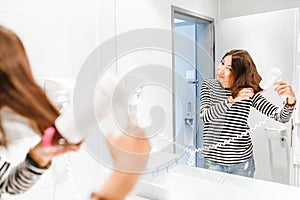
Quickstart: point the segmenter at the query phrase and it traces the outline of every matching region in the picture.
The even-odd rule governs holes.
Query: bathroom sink
[[[170,200],[183,199],[195,200],[204,199],[217,200],[221,199],[230,200],[238,200],[242,199],[244,200],[263,199],[265,200],[300,199],[300,188],[266,181],[222,173],[199,168],[191,167],[184,165],[178,165],[166,172],[156,175],[147,174],[143,176],[135,188],[133,192],[136,196],[148,199]]]

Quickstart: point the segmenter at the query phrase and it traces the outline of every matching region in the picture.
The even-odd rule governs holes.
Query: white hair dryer
[[[259,85],[260,85],[260,87],[264,90],[266,90],[270,88],[273,84],[281,79],[282,73],[280,69],[276,67],[272,67],[274,68],[270,68],[267,73],[265,77],[263,77]]]
[[[78,113],[80,119],[77,119],[76,122],[86,129],[90,129],[90,117],[95,114],[98,122],[101,129],[104,134],[108,134],[112,133],[115,134],[126,127],[128,118],[128,113],[117,113],[122,116],[117,118],[123,120],[118,120],[117,124],[113,112],[113,106],[115,110],[119,107],[127,108],[127,104],[126,99],[122,94],[114,94],[114,91],[119,81],[118,77],[111,72],[108,71],[102,76],[98,86],[95,91],[94,108],[94,113],[88,113],[85,109],[85,105],[80,105],[80,113]],[[55,120],[55,126],[57,130],[61,135],[64,138],[70,143],[76,144],[82,141],[85,138],[82,138],[82,133],[79,134],[76,127],[72,106],[64,112]],[[115,104],[112,106],[113,98],[115,99]]]

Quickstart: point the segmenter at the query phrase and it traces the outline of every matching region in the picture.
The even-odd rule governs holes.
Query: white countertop
[[[154,176],[150,174],[143,177],[137,185],[133,193],[138,196],[127,198],[131,200],[148,199],[169,199],[174,200],[179,199],[200,200],[198,199],[220,200],[218,199],[227,200],[259,200],[257,199],[269,200],[300,199],[300,188],[256,179],[216,172],[204,169],[191,167],[184,165],[178,165],[171,169],[170,169],[168,173],[164,173]]]

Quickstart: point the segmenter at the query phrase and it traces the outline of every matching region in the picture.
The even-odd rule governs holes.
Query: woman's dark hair
[[[54,125],[55,120],[59,114],[58,110],[51,104],[42,88],[38,86],[33,77],[24,47],[21,41],[16,34],[0,25],[0,107],[7,106],[22,116],[26,117],[31,122],[41,135],[46,128]],[[2,125],[0,117],[0,126],[1,136],[0,145],[6,145],[7,141],[5,131]]]
[[[228,52],[224,55],[223,59],[227,56],[231,55],[232,57],[232,61],[231,63],[233,79],[232,86],[230,89],[233,97],[234,99],[238,94],[238,92],[242,89],[247,87],[252,88],[253,88],[255,94],[261,91],[262,91],[262,89],[259,85],[259,84],[262,79],[258,72],[257,71],[256,66],[253,61],[250,55],[247,51],[243,50],[235,49],[237,50],[232,50]]]

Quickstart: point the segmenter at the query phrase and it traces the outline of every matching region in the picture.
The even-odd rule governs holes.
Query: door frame
[[[212,43],[212,54],[213,66],[215,63],[215,19],[210,17],[205,16],[185,9],[172,5],[171,6],[171,19],[172,41],[172,91],[174,91],[175,91],[175,56],[174,51],[175,53],[175,49],[174,22],[175,14],[178,14],[193,18],[197,21],[202,22],[206,22],[210,24],[211,24],[212,29],[211,33]],[[176,136],[176,120],[175,113],[176,115],[175,106],[175,96],[174,92],[173,92],[172,97],[172,128],[173,132],[172,137],[175,138]],[[199,105],[196,105],[195,120],[197,123],[199,116],[197,114],[199,110]],[[198,140],[199,142],[198,135],[198,130],[196,130],[196,142],[195,147],[199,148]],[[216,67],[212,66],[212,73],[215,78],[215,68]],[[176,144],[173,144],[173,153],[176,153]],[[196,159],[196,166],[198,166],[198,162],[197,164],[198,159]],[[196,61],[197,68],[198,70],[198,61]],[[197,53],[197,48],[196,50],[196,55]],[[198,93],[197,96],[195,97],[198,97]],[[196,158],[198,157],[197,155]]]

